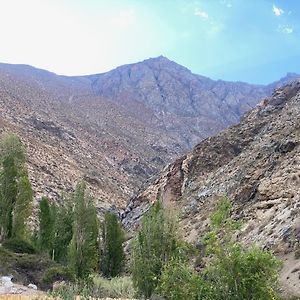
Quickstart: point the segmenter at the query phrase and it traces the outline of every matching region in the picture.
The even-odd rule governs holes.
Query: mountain
[[[200,141],[239,121],[240,117],[262,98],[270,94],[271,87],[237,82],[214,81],[208,78],[194,74],[187,69],[163,57],[158,57],[134,64],[122,66],[106,73],[84,76],[66,77],[25,65],[0,64],[0,132],[16,132],[25,143],[28,154],[28,167],[37,201],[44,194],[55,201],[63,190],[72,190],[76,181],[82,177],[88,184],[100,210],[110,207],[124,208],[128,199],[144,185],[168,163],[189,150]]]
[[[202,141],[188,153],[167,166],[153,182],[144,190],[131,199],[123,215],[123,221],[127,228],[134,230],[138,224],[141,217],[158,198],[168,207],[174,207],[181,212],[180,228],[186,239],[197,243],[207,228],[209,215],[218,200],[225,196],[233,201],[234,218],[242,221],[243,227],[240,239],[246,244],[255,243],[273,251],[283,259],[283,268],[281,272],[281,282],[287,290],[300,295],[299,277],[300,273],[300,143],[300,79],[282,88],[275,90],[273,94],[262,101],[242,119],[240,123]]]

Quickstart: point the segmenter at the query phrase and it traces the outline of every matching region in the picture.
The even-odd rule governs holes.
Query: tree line
[[[33,234],[31,229],[33,225],[29,223],[29,218],[32,214],[33,193],[26,166],[25,151],[20,139],[15,135],[9,134],[0,141],[0,242],[8,244],[33,246],[40,253],[45,253],[54,261],[66,267],[75,278],[84,279],[94,272],[100,272],[106,277],[116,277],[123,271],[125,257],[122,244],[125,240],[125,233],[116,214],[109,212],[105,214],[103,222],[99,221],[93,199],[89,194],[84,182],[78,183],[73,193],[69,195],[63,195],[58,203],[51,203],[45,196],[40,200],[38,208],[38,225]]]

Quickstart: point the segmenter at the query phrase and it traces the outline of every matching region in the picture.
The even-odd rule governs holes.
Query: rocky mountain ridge
[[[25,144],[28,155],[28,166],[36,200],[45,195],[54,200],[58,199],[62,191],[72,190],[76,181],[82,177],[88,183],[100,209],[105,209],[114,206],[124,208],[128,199],[165,165],[189,149],[199,141],[238,121],[241,115],[255,105],[259,98],[269,93],[269,87],[209,80],[211,79],[193,74],[185,68],[163,57],[159,57],[135,64],[123,66],[103,74],[73,77],[61,76],[25,65],[16,65],[0,64],[0,132],[14,132],[19,135]]]

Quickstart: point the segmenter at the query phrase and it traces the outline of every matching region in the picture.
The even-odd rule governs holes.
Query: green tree
[[[17,186],[18,190],[15,206],[13,212],[13,220],[12,235],[14,238],[21,239],[30,240],[30,235],[29,230],[27,225],[27,221],[31,214],[32,210],[31,206],[33,198],[33,193],[32,189],[31,184],[28,177],[27,172],[24,172],[23,176],[19,177]]]
[[[3,137],[0,142],[0,161],[1,165],[0,176],[0,241],[1,241],[7,238],[11,238],[13,234],[13,212],[17,200],[18,192],[19,191],[20,198],[19,196],[18,206],[21,205],[21,198],[26,201],[31,201],[20,195],[22,191],[22,179],[20,184],[18,187],[18,181],[20,177],[24,176],[25,169],[25,155],[21,140],[15,135],[11,134]]]
[[[89,274],[96,270],[99,263],[99,250],[98,237],[99,233],[97,216],[95,207],[94,207],[92,198],[86,194],[86,185],[82,182],[78,184],[74,193],[73,200],[75,204],[74,212],[73,235],[70,245],[68,254],[69,260],[69,266],[77,278],[82,279],[87,278]]]
[[[56,208],[55,218],[54,231],[54,237],[53,246],[52,259],[64,265],[68,264],[67,263],[68,257],[68,248],[73,236],[73,207],[70,202],[71,201],[67,197],[63,197],[60,204]]]
[[[206,265],[199,275],[188,265],[188,261],[175,259],[166,264],[161,275],[157,290],[162,296],[169,300],[189,299],[194,300],[202,299],[211,300],[254,300],[258,299],[263,300],[277,300],[276,289],[279,262],[270,252],[262,250],[253,246],[247,249],[233,239],[233,235],[236,230],[240,228],[240,224],[231,218],[231,203],[226,198],[219,202],[215,211],[211,216],[210,232],[204,237],[204,243],[206,246],[206,256],[202,261],[206,261]]]
[[[124,261],[125,257],[122,243],[125,241],[125,235],[120,222],[119,222],[117,217],[114,213],[108,212],[104,216],[104,221],[102,224],[102,245],[101,266],[101,270],[104,276],[109,277],[119,276],[124,266]]]
[[[55,220],[54,211],[50,206],[48,198],[44,197],[43,196],[39,204],[39,209],[38,213],[39,221],[38,242],[37,240],[38,246],[38,247],[41,251],[46,252],[50,255],[52,254],[54,235],[54,222]]]
[[[233,238],[233,233],[240,227],[239,223],[230,218],[232,205],[228,199],[224,199],[218,203],[216,210],[211,217],[211,229],[204,241],[207,247],[207,255],[212,257],[206,269],[206,277],[211,283],[213,298],[217,300],[229,299],[236,300],[240,299],[251,300],[257,299],[266,300],[274,299],[277,282],[279,262],[271,252],[262,250],[255,246],[252,246],[247,249]]]
[[[210,289],[209,288],[209,284],[205,281],[203,277],[198,275],[189,264],[187,260],[181,259],[176,258],[171,260],[164,266],[162,274],[160,278],[156,292],[161,295],[166,299],[171,300],[178,300],[187,299],[191,300],[206,299],[210,299],[209,296]]]
[[[148,213],[144,217],[142,221],[141,227],[133,242],[132,249],[132,273],[134,285],[138,292],[146,297],[150,297],[154,291],[158,283],[162,271],[165,264],[174,257],[178,255],[178,246],[176,220],[164,210],[161,203],[158,200],[150,209]]]

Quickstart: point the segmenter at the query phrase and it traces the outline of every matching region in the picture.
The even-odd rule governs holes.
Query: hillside
[[[265,99],[242,119],[240,124],[233,126],[213,137],[209,137],[200,143],[190,152],[168,165],[151,185],[132,199],[123,214],[123,223],[130,229],[134,229],[138,224],[138,220],[156,199],[161,199],[165,206],[170,206],[180,210],[182,232],[187,240],[197,242],[207,227],[209,214],[213,209],[218,199],[225,196],[233,201],[235,218],[243,221],[243,232],[241,238],[246,244],[255,243],[272,250],[278,255],[283,258],[284,264],[281,274],[281,279],[291,292],[300,294],[299,286],[300,264],[299,256],[300,244],[300,147],[299,121],[300,105],[300,80],[282,88],[275,90],[272,96]]]
[[[26,146],[30,174],[37,201],[44,193],[51,199],[57,200],[61,192],[72,190],[76,181],[80,178],[85,178],[97,200],[97,206],[102,209],[114,205],[118,208],[124,207],[127,200],[145,184],[149,178],[156,174],[169,162],[190,149],[201,140],[216,133],[230,125],[238,122],[243,113],[255,106],[259,99],[270,93],[270,86],[261,86],[212,80],[205,77],[193,74],[187,69],[163,57],[158,57],[134,64],[122,66],[107,73],[87,76],[71,77],[61,76],[25,65],[16,65],[0,64],[0,132],[15,132],[21,137]],[[297,75],[293,74],[284,81],[289,81]]]

